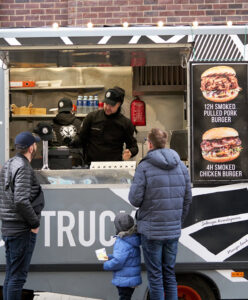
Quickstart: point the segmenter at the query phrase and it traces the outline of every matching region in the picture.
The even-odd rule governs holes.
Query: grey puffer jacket
[[[0,172],[0,218],[2,221],[2,231],[8,230],[8,227],[13,228],[21,227],[24,230],[28,230],[39,227],[40,223],[40,215],[44,205],[44,199],[41,187],[31,166],[27,158],[21,154],[18,154],[5,163]]]
[[[130,189],[129,200],[132,205],[139,208],[136,215],[137,221],[138,232],[145,235],[148,239],[157,240],[162,240],[179,238],[181,231],[181,225],[187,215],[192,198],[190,179],[186,166],[180,160],[179,156],[174,150],[168,149],[157,149],[149,151],[146,157],[141,161],[136,170],[132,185]]]

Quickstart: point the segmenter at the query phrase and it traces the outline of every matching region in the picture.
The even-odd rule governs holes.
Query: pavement
[[[102,299],[90,298],[74,296],[61,294],[51,293],[39,292],[35,292],[35,295],[34,300],[104,300]]]

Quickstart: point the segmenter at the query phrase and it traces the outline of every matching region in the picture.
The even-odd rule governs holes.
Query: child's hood
[[[140,236],[136,234],[131,234],[133,235],[129,235],[122,238],[123,240],[134,247],[139,247],[141,243],[140,238]]]

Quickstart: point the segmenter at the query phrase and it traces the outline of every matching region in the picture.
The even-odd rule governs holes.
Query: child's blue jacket
[[[113,277],[112,281],[113,285],[121,287],[134,287],[139,285],[142,283],[141,274],[141,265],[140,242],[140,237],[136,234],[132,234],[122,238],[117,236],[113,251],[113,255],[108,255],[109,260],[104,263],[104,270],[113,270]]]

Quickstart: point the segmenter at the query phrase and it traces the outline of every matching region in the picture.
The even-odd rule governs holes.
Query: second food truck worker
[[[71,144],[74,146],[82,145],[84,152],[84,162],[89,165],[93,161],[116,161],[127,160],[136,155],[138,151],[137,141],[134,136],[135,128],[131,121],[121,113],[121,107],[124,101],[125,91],[117,86],[113,88],[109,89],[105,92],[104,106],[103,110],[100,110],[89,113],[83,122],[79,135]],[[126,144],[126,149],[123,151],[124,144]]]

